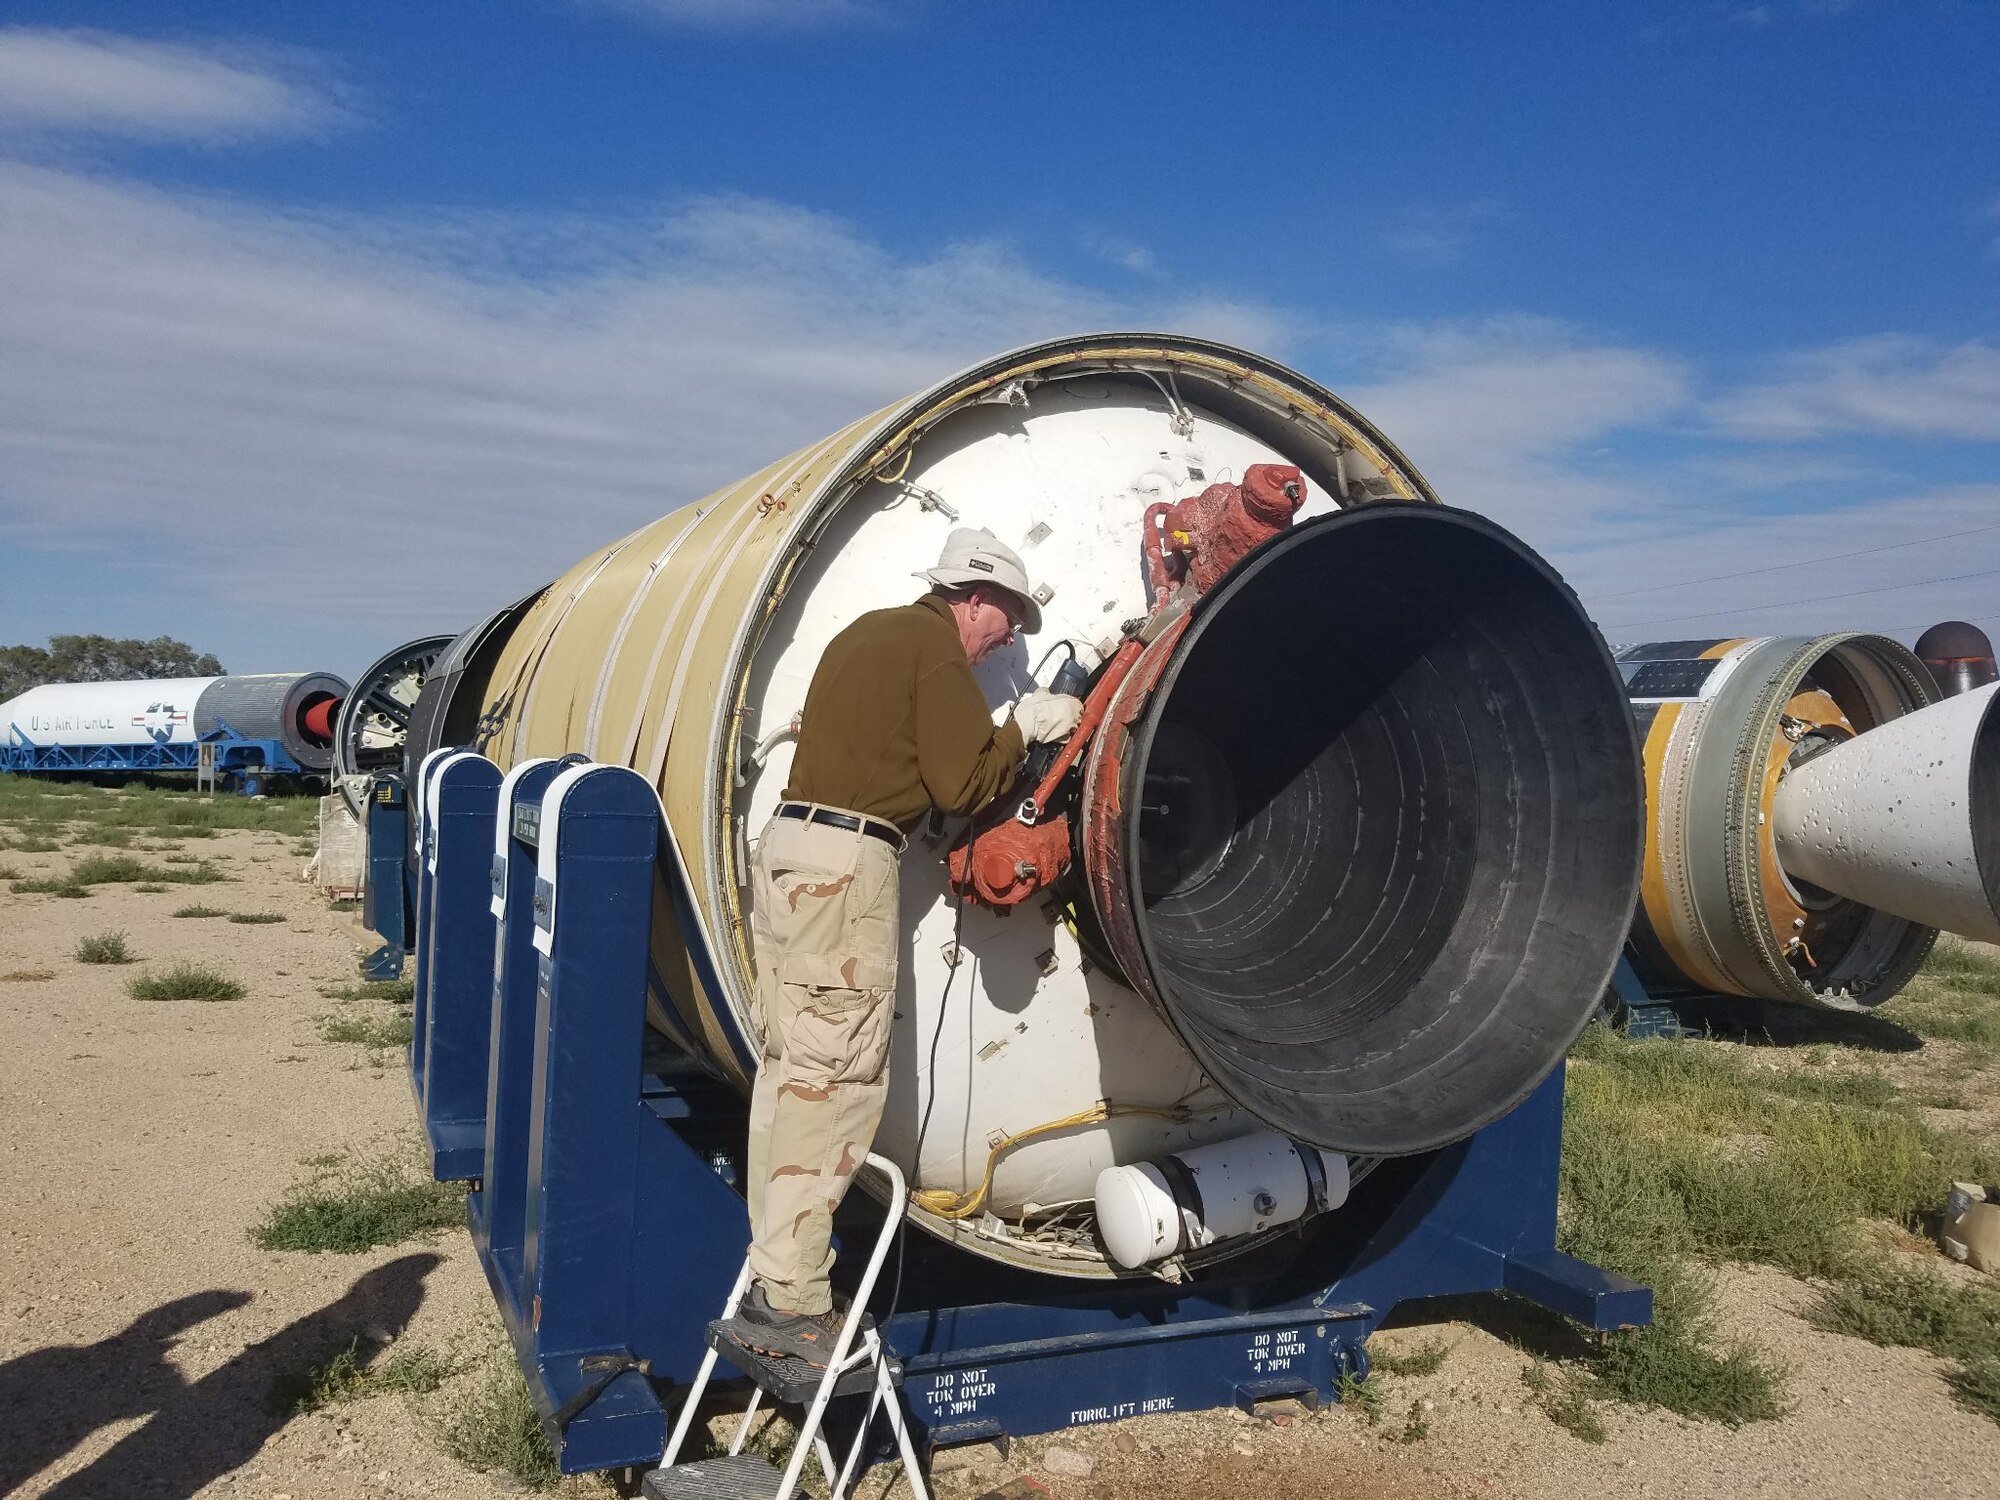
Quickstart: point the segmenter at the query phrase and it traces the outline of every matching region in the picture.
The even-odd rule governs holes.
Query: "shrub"
[[[323,997],[343,1001],[375,999],[398,1003],[408,1003],[414,1000],[414,982],[410,978],[388,981],[373,981],[342,985],[321,986],[320,992]]]
[[[73,867],[68,878],[79,885],[141,882],[187,884],[207,884],[227,879],[221,872],[203,861],[167,867],[149,865],[129,854],[88,855]]]
[[[1820,1328],[1882,1345],[1920,1348],[1959,1363],[1947,1378],[1959,1403],[2000,1423],[2000,1291],[1981,1285],[1954,1285],[1932,1271],[1878,1264],[1820,1293],[1806,1310],[1807,1320]]]
[[[404,1047],[412,1040],[413,1022],[409,1014],[379,1018],[321,1017],[319,1024],[322,1039],[331,1043],[350,1043],[372,1048]]]
[[[1384,1348],[1370,1348],[1368,1352],[1372,1369],[1391,1375],[1414,1377],[1428,1376],[1435,1373],[1442,1367],[1449,1352],[1449,1347],[1443,1339],[1434,1337],[1426,1340],[1408,1353],[1400,1353]]]
[[[512,1354],[502,1349],[492,1355],[475,1388],[439,1423],[438,1436],[451,1456],[475,1469],[504,1471],[534,1489],[550,1489],[560,1477],[552,1449]]]
[[[87,888],[66,877],[40,877],[16,880],[11,888],[18,894],[47,894],[59,897],[73,899],[87,898],[90,894]]]
[[[80,963],[117,965],[133,962],[135,957],[129,950],[126,932],[114,931],[82,938],[75,949],[75,957]]]
[[[447,1358],[419,1345],[397,1350],[373,1365],[360,1353],[361,1343],[357,1338],[325,1364],[312,1369],[291,1384],[293,1393],[285,1404],[296,1413],[310,1413],[326,1407],[387,1393],[426,1394],[437,1390],[455,1369]]]
[[[242,985],[206,967],[186,962],[180,962],[157,974],[141,975],[128,982],[128,991],[134,999],[145,1001],[181,1001],[218,1002],[239,1000],[246,994]]]
[[[463,1219],[463,1191],[455,1184],[439,1184],[419,1175],[413,1163],[400,1155],[371,1160],[349,1158],[321,1159],[308,1177],[287,1192],[252,1232],[253,1241],[264,1249],[328,1253],[358,1253],[458,1225]]]

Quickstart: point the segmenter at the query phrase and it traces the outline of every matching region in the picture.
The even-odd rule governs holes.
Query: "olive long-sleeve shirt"
[[[911,605],[865,613],[829,642],[809,687],[785,797],[847,809],[890,821],[907,832],[933,807],[954,816],[975,813],[1011,783],[1026,753],[1021,731],[1011,720],[996,731],[985,699],[975,680],[947,603],[929,594]]]

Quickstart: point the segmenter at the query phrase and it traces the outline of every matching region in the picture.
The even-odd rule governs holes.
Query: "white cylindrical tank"
[[[331,764],[333,718],[348,690],[344,680],[329,673],[230,674],[213,677],[56,684],[35,687],[0,705],[0,732],[11,745],[70,748],[187,745],[219,732],[244,740],[276,740],[302,768],[322,772]]]
[[[197,738],[194,726],[195,706],[203,691],[220,678],[205,677],[111,682],[51,684],[36,687],[0,705],[0,725],[13,743],[68,747],[192,743]]]
[[[1275,1132],[1261,1132],[1134,1165],[1107,1169],[1097,1176],[1094,1200],[1099,1232],[1113,1261],[1129,1270],[1293,1222],[1344,1204],[1349,1190],[1349,1163],[1344,1156],[1293,1141]]]

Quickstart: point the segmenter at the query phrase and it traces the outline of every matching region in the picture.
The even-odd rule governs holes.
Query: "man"
[[[829,643],[808,690],[786,796],[763,831],[752,866],[753,936],[763,1050],[751,1100],[747,1173],[753,1280],[731,1330],[748,1347],[825,1364],[840,1327],[829,1284],[831,1219],[872,1143],[883,1109],[900,940],[898,859],[909,832],[933,810],[970,817],[1013,783],[1030,744],[1062,738],[1075,729],[1083,707],[1078,699],[1037,690],[1021,697],[1009,722],[997,729],[971,668],[1023,633],[1040,631],[1040,611],[1019,558],[986,530],[953,530],[937,566],[921,574],[933,588],[914,604],[863,614]]]

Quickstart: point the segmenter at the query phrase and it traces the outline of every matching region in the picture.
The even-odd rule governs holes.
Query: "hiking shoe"
[[[731,1338],[749,1350],[766,1355],[796,1358],[819,1370],[827,1366],[844,1321],[844,1312],[837,1308],[821,1314],[806,1314],[778,1309],[769,1302],[761,1283],[754,1283],[725,1327]],[[861,1332],[873,1326],[872,1319],[863,1313]]]

